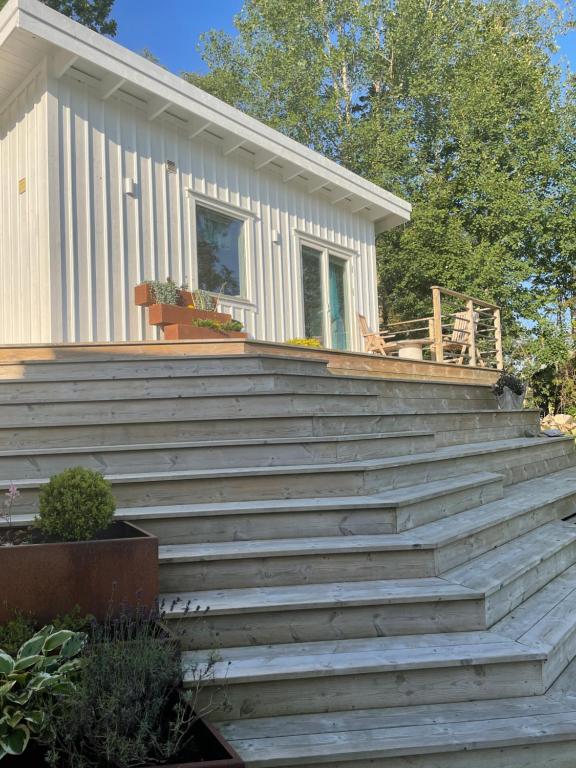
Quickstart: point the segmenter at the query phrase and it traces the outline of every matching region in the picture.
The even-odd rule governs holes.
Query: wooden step
[[[161,601],[167,621],[176,622],[178,634],[189,649],[215,649],[243,645],[255,645],[415,634],[438,632],[459,632],[485,628],[483,595],[437,578],[321,584],[311,584],[302,586],[221,590],[163,595]]]
[[[493,624],[576,562],[576,526],[561,521],[544,525],[477,558],[444,573],[443,577],[453,583],[457,583],[472,589],[481,589],[486,595],[486,608],[488,624]]]
[[[239,753],[248,768],[316,768],[322,766],[341,768],[496,768],[573,768],[576,745],[576,698],[558,700],[542,695],[479,701],[367,710],[363,709],[333,713],[250,719],[219,723],[219,729]]]
[[[501,547],[508,542],[515,546],[515,567],[519,568],[522,561],[520,554],[528,556],[528,562],[532,563],[532,548],[520,536],[533,531],[536,551],[557,553],[559,541],[566,549],[559,558],[561,562],[574,555],[572,543],[576,546],[576,526],[554,522],[574,509],[576,498],[576,469],[538,480],[510,488],[503,500],[461,512],[444,519],[397,534],[320,537],[166,545],[160,547],[160,584],[164,591],[272,586],[378,579],[399,579],[434,576],[446,572],[457,581],[463,576],[453,569],[463,563],[476,579],[473,588],[493,593],[491,581],[485,590],[477,571],[469,562],[487,552],[495,559],[505,559],[506,551]],[[494,598],[487,616],[492,618]]]
[[[492,473],[475,473],[469,475],[425,483],[369,496],[290,499],[275,499],[268,501],[201,504],[186,504],[169,506],[124,508],[117,510],[118,517],[140,524],[159,538],[162,544],[204,543],[230,540],[232,530],[234,541],[319,536],[342,536],[391,533],[409,529],[502,498],[503,494],[502,476]]]
[[[237,439],[205,441],[193,443],[159,443],[116,445],[98,445],[67,448],[45,448],[10,450],[0,450],[0,479],[46,477],[60,472],[68,467],[80,465],[101,472],[130,472],[238,467],[268,466],[300,464],[309,460],[318,463],[338,463],[431,451],[434,447],[434,436],[431,432],[400,433],[289,438]]]
[[[547,654],[488,632],[457,633],[378,638],[221,649],[216,663],[209,651],[192,651],[184,654],[185,684],[190,686],[210,668],[203,700],[209,700],[224,684],[227,712],[220,710],[214,713],[215,719],[240,719],[250,717],[276,716],[390,706],[404,706],[540,694],[544,693],[542,668]]]
[[[356,495],[369,495],[387,489],[406,487],[428,481],[461,476],[479,471],[494,472],[503,471],[506,484],[515,483],[572,466],[576,459],[574,441],[570,438],[527,438],[442,448],[434,452],[400,457],[334,464],[310,464],[289,466],[170,471],[162,472],[105,474],[113,485],[118,507],[135,507],[197,502],[222,502],[290,498],[332,497]],[[21,494],[16,515],[34,512],[39,488],[48,482],[48,478],[28,479],[11,478],[18,484]],[[0,489],[9,487],[7,483],[0,481]]]
[[[381,433],[419,431],[434,432],[438,446],[535,436],[540,433],[539,412],[526,410],[513,412],[491,411],[440,413],[394,413],[352,414],[341,407],[339,413],[318,414],[313,412],[294,414],[288,411],[273,417],[246,417],[232,418],[215,414],[208,419],[198,412],[181,413],[176,410],[159,416],[151,412],[146,418],[140,417],[137,411],[110,422],[76,425],[54,420],[51,426],[28,425],[17,428],[0,426],[0,446],[13,449],[32,447],[65,447],[70,446],[156,443],[160,433],[166,442],[194,442],[241,437],[251,439],[271,437],[305,437],[331,435]]]

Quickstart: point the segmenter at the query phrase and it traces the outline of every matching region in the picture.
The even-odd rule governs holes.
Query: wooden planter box
[[[139,306],[148,307],[156,304],[156,299],[151,285],[147,283],[143,283],[135,286],[134,294],[135,304]],[[178,295],[180,300],[179,305],[185,307],[187,307],[194,302],[194,298],[192,292],[186,290],[178,289]],[[200,312],[212,314],[214,310],[196,310]]]
[[[186,307],[164,304],[153,304],[149,309],[149,324],[163,327],[176,324],[191,324],[194,320],[207,319],[222,323],[227,323],[232,319],[230,315],[211,311],[193,309]]]
[[[12,619],[15,612],[30,614],[40,622],[48,622],[60,615],[67,614],[78,605],[81,612],[94,615],[99,620],[111,612],[117,612],[123,603],[127,607],[143,606],[154,607],[158,594],[158,538],[126,522],[115,522],[99,538],[89,541],[77,542],[36,543],[11,546],[0,546],[0,624]]]
[[[190,340],[213,339],[225,339],[229,338],[240,339],[246,339],[249,334],[238,331],[226,331],[215,329],[184,324],[167,325],[163,328],[165,340]]]

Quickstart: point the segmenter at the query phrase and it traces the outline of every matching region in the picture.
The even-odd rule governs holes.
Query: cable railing
[[[438,286],[432,286],[433,315],[425,317],[390,323],[379,334],[364,334],[368,350],[388,356],[420,360],[429,360],[452,364],[497,369],[503,369],[502,330],[500,308],[496,305],[462,293]]]

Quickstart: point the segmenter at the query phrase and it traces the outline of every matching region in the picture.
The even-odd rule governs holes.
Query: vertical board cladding
[[[46,80],[44,67],[38,67],[8,100],[0,105],[0,344],[15,344],[50,341],[50,286],[47,212],[46,139]]]
[[[255,171],[251,154],[241,149],[225,156],[219,138],[204,134],[202,138],[189,139],[177,119],[163,116],[149,121],[143,108],[120,94],[103,101],[92,86],[67,76],[58,82],[60,121],[60,187],[63,294],[67,299],[62,341],[120,341],[158,338],[157,331],[147,325],[143,309],[133,306],[133,287],[144,279],[172,279],[195,286],[197,278],[196,260],[195,205],[200,203],[245,219],[246,295],[240,299],[222,296],[221,309],[242,322],[250,335],[261,340],[282,341],[303,334],[303,321],[299,238],[307,236],[348,256],[352,320],[361,311],[376,326],[378,317],[375,284],[374,224],[306,191],[303,182],[283,182],[280,174],[271,167]],[[362,349],[355,321],[350,323],[352,349]]]

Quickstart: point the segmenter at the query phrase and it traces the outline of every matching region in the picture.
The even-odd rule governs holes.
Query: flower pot
[[[497,401],[499,410],[511,411],[512,410],[522,410],[525,396],[525,392],[518,394],[507,387],[504,387],[502,394],[496,394]]]
[[[206,327],[196,326],[188,324],[174,324],[163,327],[165,340],[195,340],[218,339],[246,339],[248,335],[244,332],[238,331],[227,331]]]
[[[149,309],[149,323],[152,325],[157,325],[161,327],[174,324],[189,324],[198,319],[211,320],[221,323],[227,323],[232,319],[231,315],[227,314],[173,305],[163,304],[153,304]]]
[[[77,542],[43,542],[37,534],[38,543],[0,546],[0,572],[2,579],[0,590],[0,623],[10,620],[16,611],[31,615],[39,622],[48,622],[57,616],[66,614],[78,606],[81,612],[103,619],[109,612],[118,612],[123,606],[154,606],[158,593],[158,539],[132,524],[117,521],[93,540]]]
[[[143,283],[136,286],[134,290],[135,301],[135,305],[147,307],[155,303],[155,295],[151,285],[147,283]]]

